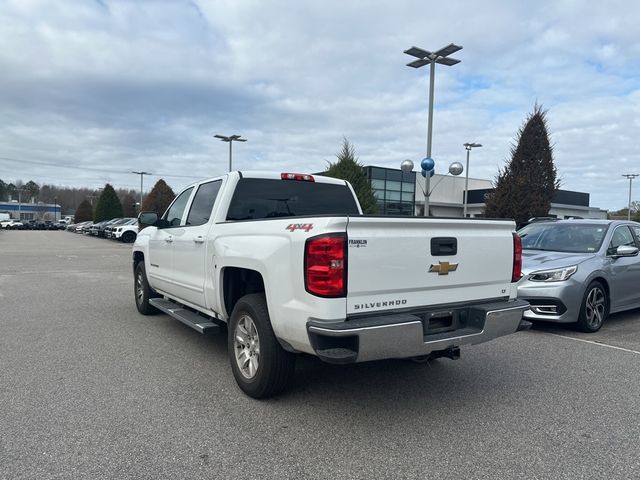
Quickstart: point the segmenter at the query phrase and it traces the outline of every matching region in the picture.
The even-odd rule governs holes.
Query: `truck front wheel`
[[[139,312],[144,315],[149,315],[159,312],[156,308],[149,303],[150,298],[159,297],[153,291],[149,285],[147,279],[144,265],[144,261],[141,261],[136,265],[134,277],[134,290],[136,305]]]
[[[295,354],[285,351],[280,345],[274,334],[271,324],[264,294],[249,294],[241,298],[236,304],[230,319],[228,331],[228,349],[233,374],[240,388],[248,395],[254,398],[266,398],[277,394],[284,390],[292,380],[295,367]]]

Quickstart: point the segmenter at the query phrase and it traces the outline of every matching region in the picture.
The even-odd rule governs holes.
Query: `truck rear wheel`
[[[156,308],[149,303],[149,299],[157,296],[150,287],[147,280],[146,273],[144,265],[144,261],[141,261],[136,265],[134,277],[134,291],[136,306],[139,312],[144,315],[149,315],[159,312]]]
[[[233,374],[240,388],[248,395],[254,398],[266,398],[277,394],[284,390],[292,380],[295,367],[295,354],[285,351],[281,346],[275,336],[271,324],[264,294],[249,294],[241,298],[236,304],[230,319],[228,331],[228,350]]]

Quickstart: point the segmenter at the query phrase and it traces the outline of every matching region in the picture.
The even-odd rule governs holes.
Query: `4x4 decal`
[[[297,230],[303,230],[306,232],[308,232],[313,229],[313,224],[311,223],[306,223],[302,224],[289,224],[286,228],[287,231],[288,229],[291,233]]]

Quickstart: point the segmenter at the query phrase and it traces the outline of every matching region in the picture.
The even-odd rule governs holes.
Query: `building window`
[[[414,215],[415,207],[415,172],[405,173],[400,170],[369,166],[364,168],[366,174],[370,182],[374,194],[377,200],[378,214],[385,215],[404,215],[409,216]]]

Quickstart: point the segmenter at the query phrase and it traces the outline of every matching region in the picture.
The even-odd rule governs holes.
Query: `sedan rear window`
[[[522,239],[522,245],[523,249],[561,252],[584,253],[594,253],[599,250],[607,230],[607,224],[575,224],[557,223],[538,223],[530,224],[518,231],[518,233]]]
[[[243,178],[237,185],[228,212],[227,219],[232,221],[243,220],[299,216],[330,215],[359,215],[358,208],[350,189],[346,185],[341,185],[301,181]]]

